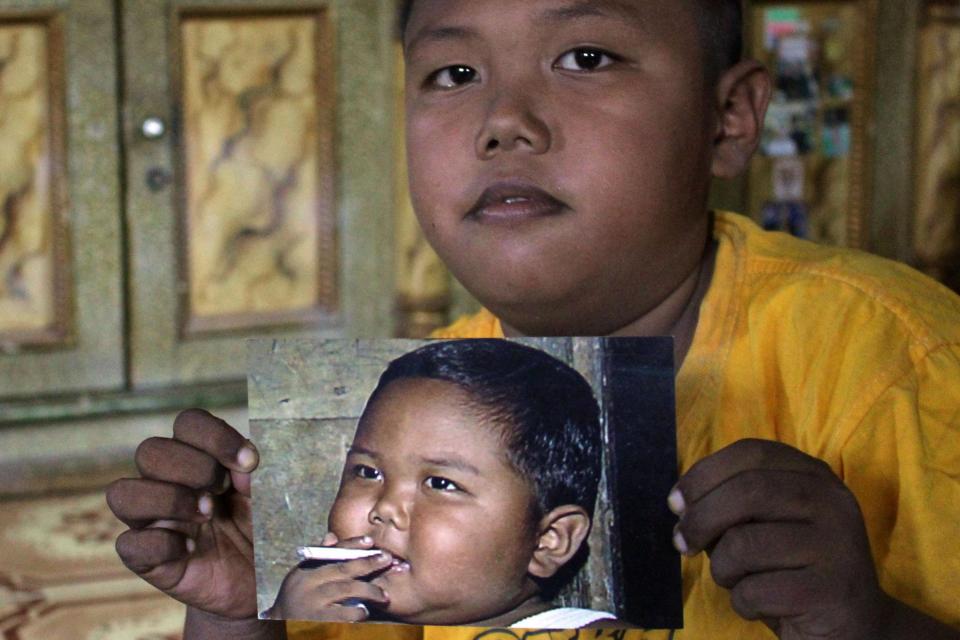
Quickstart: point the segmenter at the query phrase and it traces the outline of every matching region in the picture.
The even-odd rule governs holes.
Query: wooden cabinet
[[[124,384],[123,260],[120,207],[116,61],[113,3],[108,0],[3,0],[0,4],[0,348],[0,396],[34,397],[38,392],[57,394],[83,390],[120,389]]]
[[[210,386],[213,397],[242,402],[247,338],[258,336],[385,336],[393,333],[394,282],[382,276],[393,268],[395,58],[392,3],[375,0],[305,1],[69,0],[0,0],[0,346],[0,420],[29,418],[37,395],[59,396],[47,416],[81,414],[100,403],[104,411],[140,407],[151,393],[157,405],[184,403],[183,391]]]
[[[382,140],[392,140],[393,72],[389,4],[374,0],[321,4],[299,0],[260,2],[207,2],[136,0],[124,14],[124,138],[127,155],[126,218],[130,241],[130,377],[133,385],[161,385],[244,376],[246,369],[245,338],[260,335],[326,334],[391,335],[392,283],[380,275],[389,272],[392,258],[392,151]],[[142,129],[159,120],[169,132],[159,138],[147,138]]]

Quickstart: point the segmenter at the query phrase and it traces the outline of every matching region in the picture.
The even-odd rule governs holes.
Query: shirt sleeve
[[[960,509],[960,345],[954,344],[934,348],[897,376],[872,403],[842,449],[842,476],[858,499],[865,520],[881,586],[889,595],[954,627],[960,628]]]

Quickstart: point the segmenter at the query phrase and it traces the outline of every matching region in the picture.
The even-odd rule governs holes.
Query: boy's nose
[[[395,491],[389,491],[385,490],[374,504],[368,514],[368,523],[377,526],[390,526],[403,531],[408,528],[410,519],[409,515],[410,511],[408,501]]]
[[[551,134],[549,126],[535,114],[531,106],[517,97],[505,93],[493,99],[476,142],[476,151],[479,158],[485,160],[491,159],[501,153],[519,151],[540,154],[546,153],[551,147]]]

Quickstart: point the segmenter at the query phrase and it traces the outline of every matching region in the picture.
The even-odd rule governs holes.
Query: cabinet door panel
[[[116,68],[112,4],[107,0],[42,1],[0,0],[0,348],[0,396],[19,396],[87,390],[117,389],[123,385],[124,368],[117,143]]]
[[[267,327],[285,320],[308,320],[311,315],[336,314],[336,259],[331,147],[332,119],[332,52],[326,20],[314,13],[238,16],[196,15],[181,19],[179,31],[181,46],[182,209],[181,214],[184,280],[187,285],[185,331],[188,335],[234,326]]]
[[[131,245],[132,381],[135,387],[242,378],[245,371],[245,339],[252,336],[295,335],[388,335],[392,330],[392,234],[392,146],[392,112],[391,3],[368,1],[316,2],[274,0],[255,3],[139,0],[124,10],[126,99],[124,128],[128,152],[127,211]]]

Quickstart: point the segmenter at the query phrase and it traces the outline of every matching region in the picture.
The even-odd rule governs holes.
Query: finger
[[[252,496],[251,489],[251,474],[231,470],[229,475],[232,486],[239,492],[249,498]]]
[[[731,591],[731,603],[735,611],[742,617],[748,620],[776,619],[796,616],[813,609],[817,604],[818,596],[822,591],[821,579],[810,568],[752,574],[742,579]]]
[[[348,601],[361,601],[374,604],[385,605],[389,603],[388,594],[380,587],[371,583],[358,580],[345,580],[334,582],[327,582],[316,586],[315,593],[318,601],[327,604],[333,604],[348,605]]]
[[[203,522],[212,515],[214,506],[213,499],[208,494],[200,493],[181,485],[140,479],[121,479],[109,484],[106,495],[108,505],[119,519],[132,528],[142,528],[157,520],[171,520],[191,522]]]
[[[748,470],[761,469],[788,471],[821,475],[826,474],[835,475],[827,464],[796,449],[781,443],[754,439],[746,439],[735,443],[710,456],[699,461],[680,479],[669,498],[670,507],[677,514],[683,513],[685,508],[731,478]]]
[[[710,568],[715,582],[722,587],[732,589],[747,575],[778,570],[803,568],[812,565],[818,558],[817,549],[823,542],[814,526],[803,523],[750,523],[732,528],[722,535],[710,555]]]
[[[369,549],[373,547],[373,539],[369,536],[362,536],[358,537],[349,538],[333,543],[340,548],[359,549]]]
[[[209,454],[226,467],[237,472],[248,473],[254,470],[260,461],[256,448],[237,431],[224,421],[203,410],[191,409],[179,413],[174,422],[174,438]],[[237,478],[233,478],[235,486]]]
[[[321,546],[333,546],[337,544],[339,540],[336,535],[332,532],[327,532],[323,538],[321,542]]]
[[[311,584],[318,584],[335,580],[355,580],[390,567],[393,558],[388,552],[382,552],[374,556],[349,561],[325,563],[315,568],[312,564],[307,566],[301,564],[291,572],[302,572],[297,579],[307,580]]]
[[[204,489],[219,494],[225,487],[227,469],[210,455],[185,443],[173,439],[154,437],[143,441],[138,447],[135,456],[135,461],[138,469],[144,478],[160,481],[176,483],[196,489]]]
[[[195,523],[171,520],[157,520],[146,525],[143,529],[149,529],[156,528],[165,529],[183,534],[188,538],[195,539],[199,534],[203,523]]]
[[[688,555],[694,555],[706,549],[732,527],[750,522],[809,522],[822,494],[830,490],[820,478],[791,471],[752,470],[743,472],[720,485],[693,504],[688,505],[676,528],[686,545]]]
[[[346,622],[353,623],[362,622],[368,619],[369,615],[369,610],[362,606],[342,605],[333,605],[320,609],[317,613],[311,617],[318,621],[327,622]]]
[[[383,551],[378,554],[379,555],[338,563],[334,567],[341,575],[351,578],[361,578],[390,567],[393,561],[393,557],[389,552]]]
[[[141,575],[149,572],[161,565],[186,559],[195,548],[195,542],[182,534],[165,529],[156,528],[143,530],[129,530],[119,535],[115,544],[116,550],[123,564],[132,571]]]

